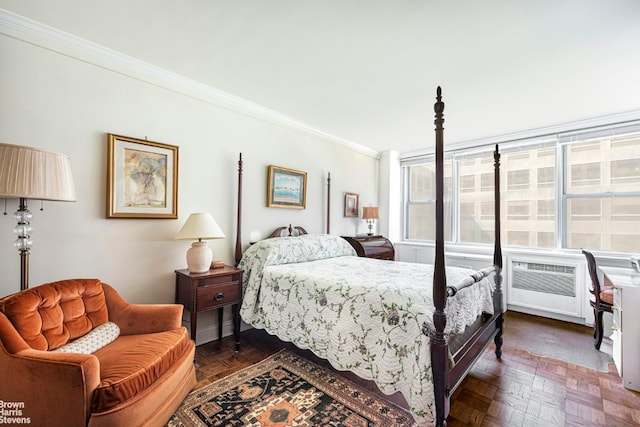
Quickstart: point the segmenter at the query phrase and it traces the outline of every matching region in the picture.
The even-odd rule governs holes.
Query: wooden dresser
[[[347,236],[341,236],[349,242],[356,251],[357,255],[361,257],[366,257],[393,261],[395,258],[395,252],[393,244],[386,238],[380,235],[366,235]]]

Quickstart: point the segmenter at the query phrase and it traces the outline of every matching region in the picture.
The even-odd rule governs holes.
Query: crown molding
[[[379,159],[379,152],[356,143],[319,130],[280,113],[239,97],[137,59],[106,47],[0,8],[0,32],[5,35],[110,71],[208,103],[223,108],[301,133],[308,136],[345,147],[349,149]]]

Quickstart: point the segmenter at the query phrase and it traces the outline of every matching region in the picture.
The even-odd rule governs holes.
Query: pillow
[[[304,262],[334,257],[347,256],[357,256],[356,251],[346,240],[338,236],[323,234],[308,234],[295,237],[282,237],[266,239],[255,243],[245,251],[238,267],[243,269],[243,293],[249,282],[261,281],[265,266]]]
[[[116,324],[112,322],[106,322],[96,327],[83,336],[65,345],[52,351],[85,354],[91,354],[115,340],[119,336],[120,330]]]
[[[346,240],[338,236],[323,234],[308,234],[295,237],[288,237],[272,238],[260,241],[251,246],[243,255],[248,258],[253,257],[257,257],[263,260],[265,266],[292,263],[304,262],[335,257],[346,256],[356,256],[356,252]]]

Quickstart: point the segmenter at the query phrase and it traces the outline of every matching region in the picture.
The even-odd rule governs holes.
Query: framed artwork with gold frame
[[[306,197],[307,173],[302,171],[282,167],[273,165],[268,165],[267,207],[273,207],[284,208],[305,209],[306,205]]]
[[[178,211],[178,159],[179,147],[161,143],[118,135],[108,133],[107,179],[107,218],[138,218],[161,219],[176,219]]]

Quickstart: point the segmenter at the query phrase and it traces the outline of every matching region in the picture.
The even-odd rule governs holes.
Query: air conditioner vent
[[[575,267],[562,265],[558,265],[537,263],[526,263],[528,270],[534,270],[538,271],[551,272],[571,274],[571,275],[575,274]]]
[[[572,266],[559,265],[539,263],[517,262],[513,262],[513,267],[512,288],[536,292],[572,297],[576,297],[576,268]]]

